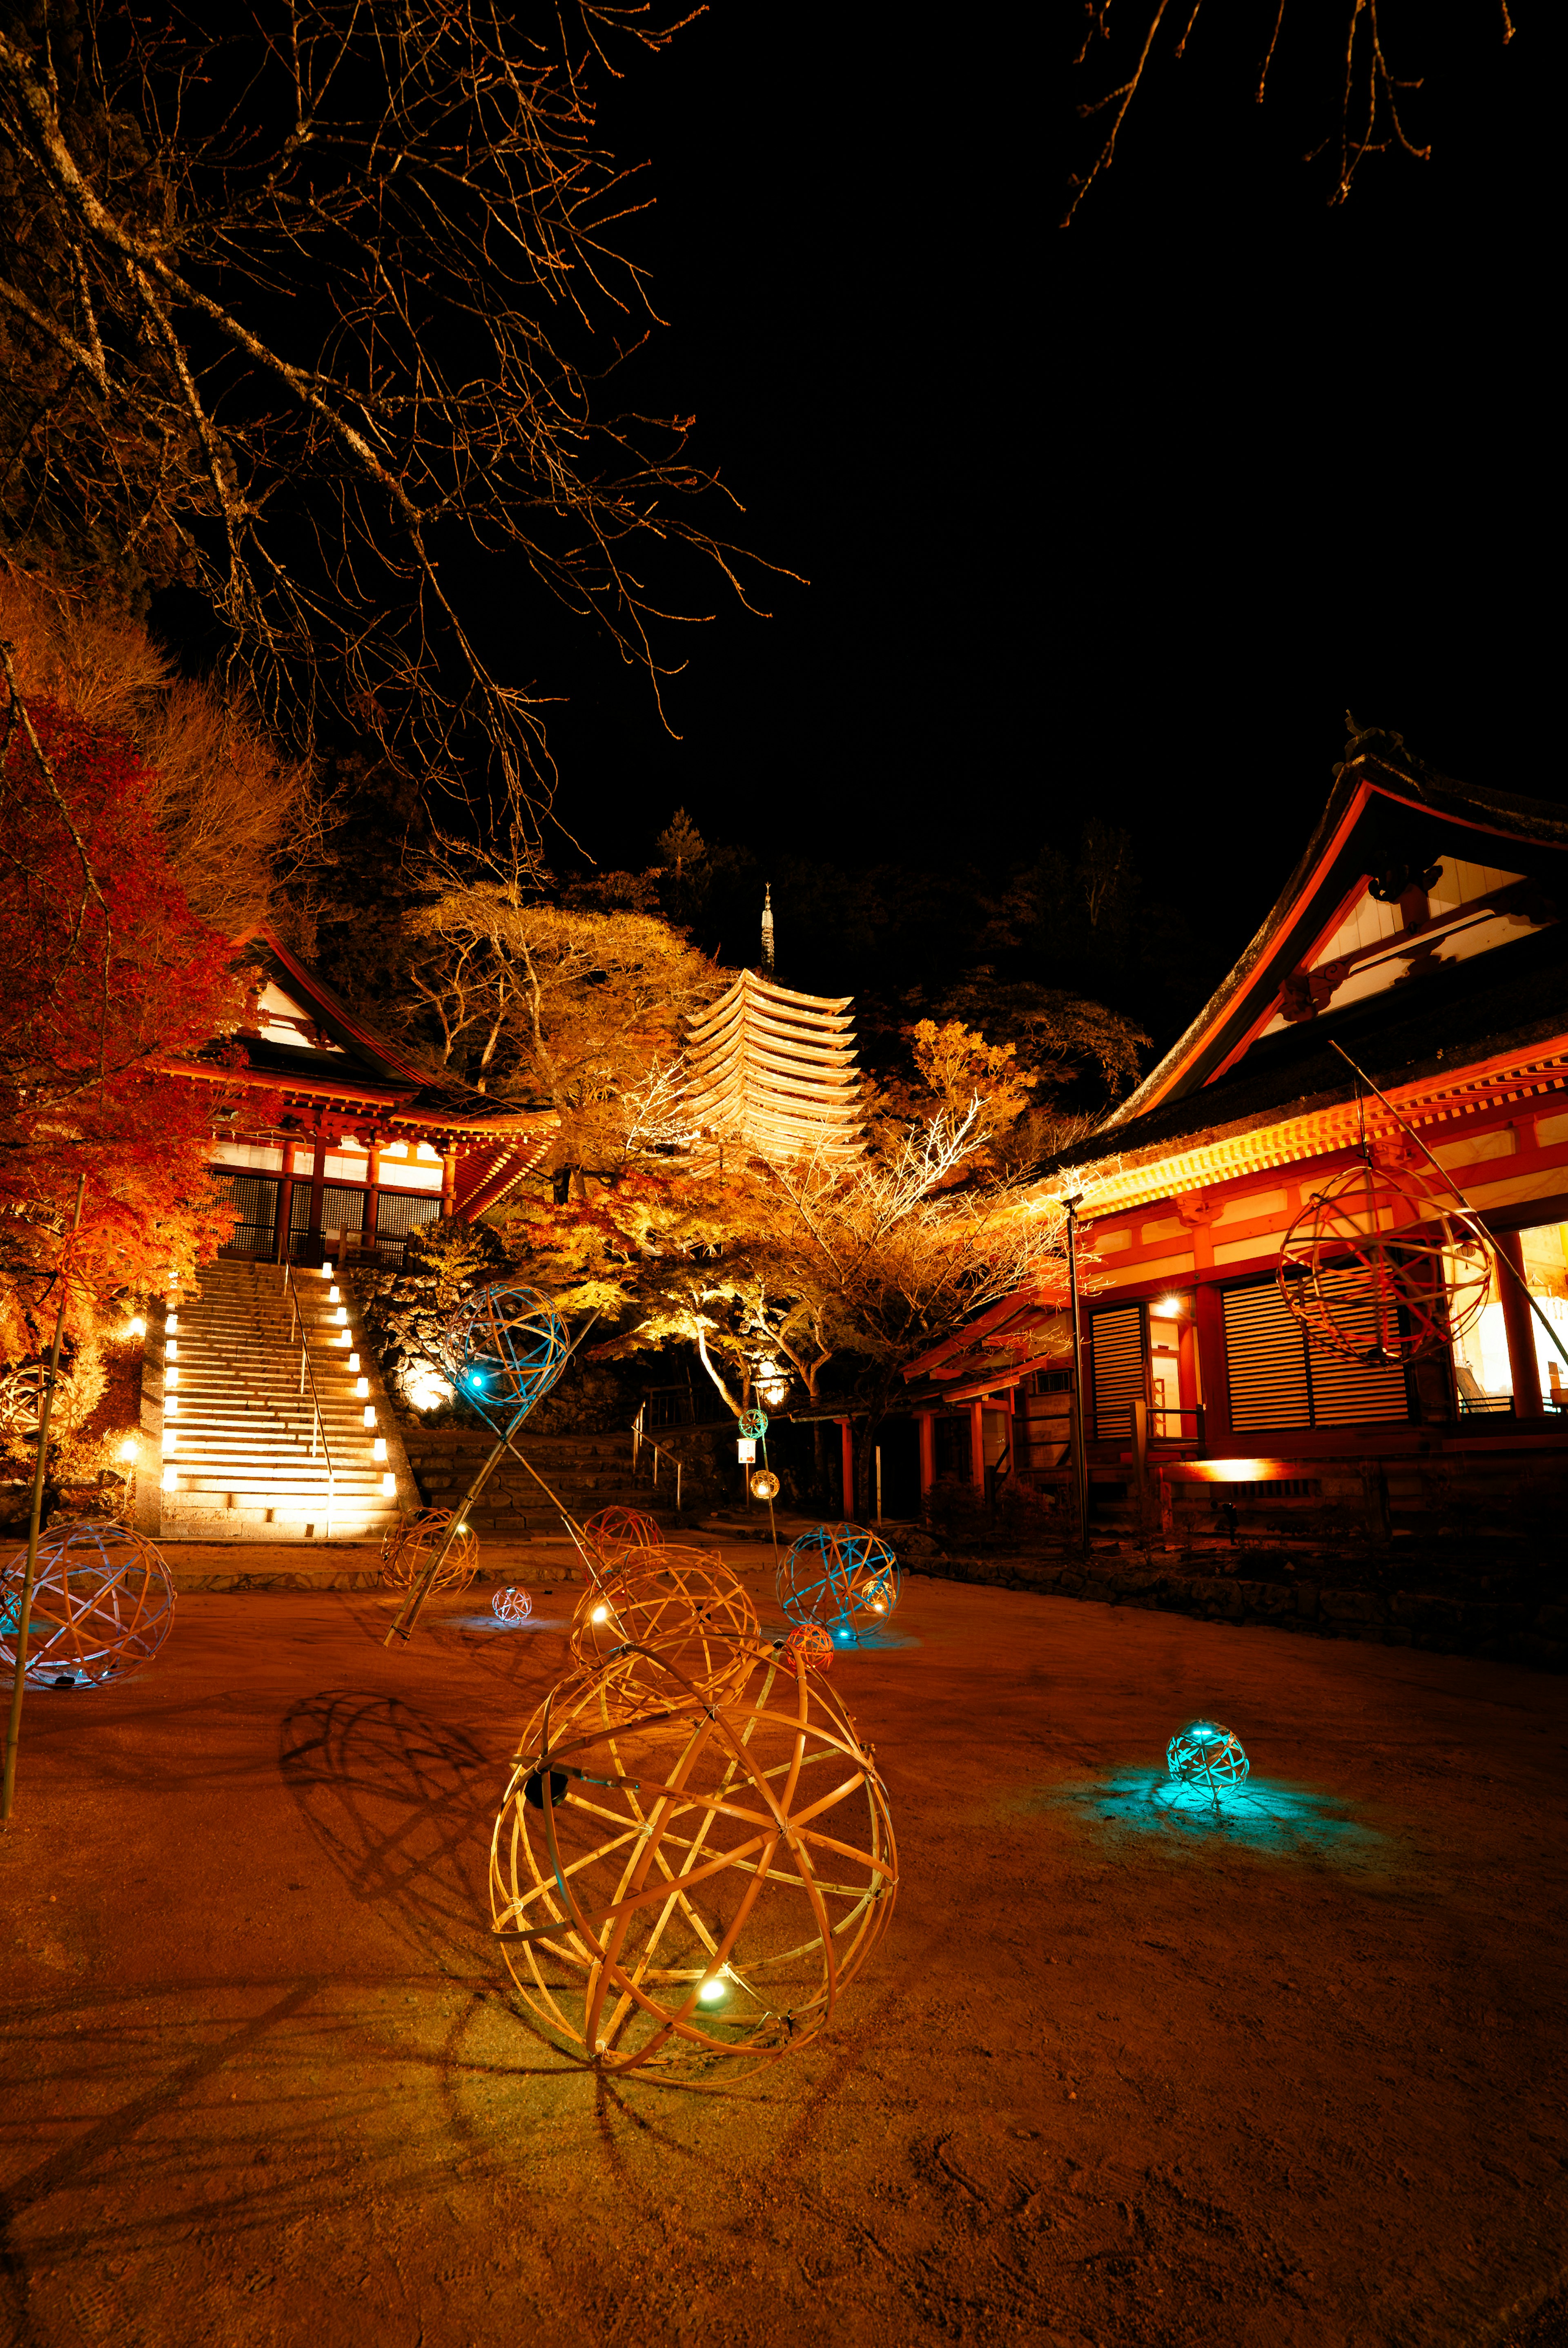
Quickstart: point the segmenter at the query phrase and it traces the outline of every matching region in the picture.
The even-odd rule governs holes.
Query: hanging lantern
[[[1400,1364],[1446,1346],[1474,1324],[1491,1292],[1491,1254],[1483,1236],[1469,1217],[1411,1172],[1380,1163],[1368,1152],[1311,1195],[1283,1241],[1276,1276],[1284,1302],[1317,1345],[1369,1366]]]

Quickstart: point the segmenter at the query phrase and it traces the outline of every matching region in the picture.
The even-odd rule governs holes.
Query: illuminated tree
[[[234,1212],[218,1199],[206,1169],[214,1112],[241,1099],[211,1040],[240,1022],[244,994],[231,940],[194,917],[171,870],[157,822],[158,787],[123,737],[96,730],[56,703],[24,701],[6,650],[9,701],[0,717],[0,1357],[15,1365],[40,1354],[65,1281],[69,1343],[84,1347],[105,1300],[190,1274],[230,1234]],[[80,1227],[67,1239],[78,1178],[86,1182]]]
[[[580,1198],[583,1169],[616,1178],[674,1131],[673,1073],[682,1014],[721,991],[724,977],[667,923],[651,913],[586,911],[531,900],[521,846],[510,866],[448,846],[431,876],[446,885],[410,920],[409,991],[423,1012],[435,1058],[483,1091],[553,1107],[559,1121],[548,1162],[562,1202],[574,1173]]]
[[[712,486],[686,455],[691,417],[600,417],[589,395],[651,323],[639,267],[616,252],[616,234],[642,201],[627,173],[596,144],[591,80],[618,40],[658,51],[679,28],[630,6],[497,13],[470,0],[408,0],[395,9],[344,0],[261,0],[231,10],[143,12],[79,0],[9,15],[0,36],[0,333],[9,385],[0,417],[14,531],[103,569],[190,582],[210,600],[268,724],[308,735],[313,712],[328,705],[420,773],[452,782],[466,750],[487,750],[520,812],[549,797],[538,697],[497,675],[448,586],[455,570],[494,559],[609,633],[625,656],[658,676],[648,562],[659,540],[695,548],[738,592],[731,551],[681,512],[682,499]]]
[[[1400,111],[1411,93],[1422,89],[1422,77],[1396,70],[1385,46],[1378,0],[1349,0],[1327,38],[1337,45],[1343,26],[1343,57],[1332,46],[1323,52],[1340,88],[1339,115],[1306,160],[1329,153],[1335,169],[1329,203],[1346,201],[1360,165],[1368,155],[1398,150],[1421,161],[1430,158],[1430,146],[1414,144]],[[1169,15],[1175,59],[1183,58],[1198,24],[1204,0],[1171,10],[1171,0],[1138,0],[1138,5],[1113,9],[1113,0],[1086,0],[1087,30],[1076,62],[1081,67],[1100,43],[1112,50],[1119,79],[1101,96],[1079,107],[1085,118],[1109,117],[1109,127],[1088,173],[1071,177],[1072,192],[1063,224],[1069,224],[1094,182],[1114,160],[1119,135],[1155,56],[1158,38]],[[1262,104],[1286,26],[1286,0],[1278,0],[1261,21],[1255,98]],[[1495,18],[1505,44],[1514,36],[1507,0],[1499,0]],[[1315,12],[1300,5],[1292,14],[1292,26],[1302,16],[1311,23]]]

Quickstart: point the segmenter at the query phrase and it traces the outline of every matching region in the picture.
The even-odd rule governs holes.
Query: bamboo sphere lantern
[[[39,1542],[28,1634],[26,1676],[28,1685],[67,1687],[102,1685],[128,1679],[152,1662],[173,1623],[175,1594],[171,1573],[151,1540],[118,1523],[83,1519],[52,1526]],[[27,1557],[25,1546],[0,1569],[0,1663],[14,1669]]]
[[[1446,1345],[1474,1324],[1491,1292],[1491,1252],[1478,1231],[1454,1211],[1446,1193],[1368,1154],[1333,1177],[1310,1197],[1282,1243],[1277,1276],[1284,1301],[1316,1344],[1371,1367],[1402,1363]]]
[[[456,1519],[456,1510],[428,1509],[391,1525],[384,1539],[382,1552],[383,1581],[388,1587],[408,1590],[423,1572],[432,1553]],[[478,1537],[466,1524],[448,1550],[431,1587],[431,1592],[466,1589],[478,1567]]]
[[[664,1545],[662,1531],[655,1520],[641,1511],[618,1505],[610,1505],[584,1521],[581,1529],[589,1549],[608,1575],[617,1571],[640,1550]]]
[[[794,1625],[814,1622],[852,1637],[856,1622],[881,1622],[893,1612],[902,1591],[897,1556],[879,1534],[848,1522],[819,1525],[799,1538],[779,1564],[774,1591],[783,1612]]]
[[[496,1591],[491,1601],[493,1613],[502,1622],[518,1622],[530,1619],[532,1612],[532,1600],[530,1592],[525,1587],[514,1586]]]
[[[1167,1766],[1170,1778],[1214,1792],[1240,1785],[1249,1776],[1250,1763],[1235,1735],[1217,1723],[1199,1719],[1187,1724],[1172,1739],[1167,1749]]]
[[[720,2086],[815,2041],[885,1932],[897,1895],[897,1859],[887,1801],[872,1755],[820,1676],[756,1652],[730,1703],[716,1708],[662,1653],[640,1656],[641,1704],[628,1717],[615,1669],[574,1673],[548,1697],[528,1726],[493,1837],[490,1878],[493,1922],[522,1998],[552,2041],[576,2062],[611,2075],[637,2072]]]
[[[823,1673],[831,1667],[835,1651],[832,1636],[817,1622],[806,1622],[793,1629],[783,1642],[782,1657],[786,1666],[791,1667],[797,1663]]]
[[[629,1649],[655,1651],[698,1688],[713,1692],[730,1684],[762,1637],[756,1610],[742,1584],[716,1552],[663,1543],[642,1560],[631,1555],[609,1587],[586,1591],[576,1611],[569,1640],[573,1661],[584,1669],[600,1666]],[[635,1653],[623,1658],[623,1670],[639,1675]]]
[[[535,1406],[559,1376],[570,1347],[567,1326],[548,1297],[533,1288],[498,1282],[465,1299],[447,1327],[442,1348],[454,1383],[491,1427],[514,1425]]]

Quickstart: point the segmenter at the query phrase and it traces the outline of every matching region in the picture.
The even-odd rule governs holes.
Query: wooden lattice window
[[[1092,1368],[1095,1436],[1098,1440],[1131,1438],[1132,1405],[1148,1399],[1145,1307],[1138,1303],[1094,1313],[1090,1329]]]
[[[1286,1307],[1273,1276],[1224,1293],[1224,1314],[1233,1429],[1238,1433],[1409,1420],[1411,1410],[1405,1368],[1398,1363],[1368,1365],[1314,1345]],[[1368,1349],[1377,1340],[1372,1310],[1351,1302],[1348,1277],[1336,1316],[1355,1334],[1363,1316]]]

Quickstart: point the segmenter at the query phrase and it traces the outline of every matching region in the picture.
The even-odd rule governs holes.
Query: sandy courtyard
[[[1557,2341],[1563,2258],[1564,1687],[1501,1665],[919,1580],[881,1647],[840,1659],[834,1679],[886,1774],[904,1878],[892,1928],[828,2040],[720,2099],[572,2073],[522,2019],[490,1930],[485,1877],[490,1828],[518,1725],[563,1665],[566,1593],[536,1593],[540,1620],[498,1629],[483,1590],[434,1608],[405,1653],[383,1649],[387,1602],[361,1592],[186,1596],[156,1668],[119,1692],[29,1694],[15,1822],[1,1845],[6,1982],[0,2337],[19,2348],[472,2348],[1009,2340],[1239,2348]],[[1160,1798],[1165,1737],[1197,1711],[1228,1722],[1253,1756],[1254,1781],[1222,1826]]]

